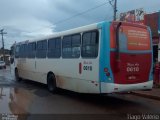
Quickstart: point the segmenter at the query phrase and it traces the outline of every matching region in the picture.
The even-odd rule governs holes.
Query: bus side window
[[[28,44],[25,44],[24,47],[24,58],[27,58],[28,52]]]
[[[62,49],[62,54],[63,58],[71,58],[72,54],[71,43],[71,36],[65,36],[63,39],[62,44],[63,48]]]
[[[26,58],[27,56],[27,44],[22,44],[20,47],[20,58]]]
[[[96,58],[98,55],[98,42],[99,36],[98,31],[92,31],[84,33],[83,34],[82,43],[81,54],[82,52],[82,57],[87,58]]]
[[[28,46],[28,53],[27,56],[28,54],[28,58],[35,58],[36,48],[36,42],[32,42],[34,43],[29,43]]]
[[[60,58],[61,54],[61,38],[51,38],[53,39],[49,39],[48,42],[48,53],[47,54],[48,58]]]
[[[81,39],[81,35],[79,34],[75,34],[77,35],[73,35],[72,38],[72,57],[75,58],[79,58],[80,56],[80,51]]]
[[[23,53],[24,49],[23,51],[24,45],[20,45],[19,56],[21,59],[23,55]]]
[[[63,58],[79,58],[80,56],[80,49],[81,39],[81,35],[79,34],[74,34],[76,35],[65,36],[63,39],[62,45],[63,43],[63,48],[62,52]]]
[[[38,41],[37,44],[37,48],[36,57],[39,58],[46,58],[47,50],[47,40],[42,40],[44,41]]]
[[[16,47],[15,54],[15,58],[19,58],[20,52],[20,45],[17,45]]]

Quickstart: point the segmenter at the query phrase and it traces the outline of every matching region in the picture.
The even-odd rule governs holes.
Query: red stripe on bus
[[[79,74],[83,73],[82,72],[82,63],[79,63]]]

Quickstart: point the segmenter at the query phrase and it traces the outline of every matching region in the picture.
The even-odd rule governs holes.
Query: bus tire
[[[22,80],[19,76],[18,69],[15,69],[15,79],[18,83],[19,82]]]
[[[51,75],[50,73],[47,77],[47,86],[49,91],[53,93],[56,93],[57,88],[56,84],[56,80],[55,75],[51,73]]]

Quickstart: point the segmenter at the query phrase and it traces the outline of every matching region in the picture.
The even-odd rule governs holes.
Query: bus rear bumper
[[[101,93],[114,93],[123,92],[127,92],[139,90],[147,90],[152,89],[153,85],[153,79],[152,81],[144,82],[145,83],[131,84],[121,84],[107,83],[101,82]]]

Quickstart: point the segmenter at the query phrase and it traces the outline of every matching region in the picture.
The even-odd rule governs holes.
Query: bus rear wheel
[[[22,81],[21,80],[21,78],[19,76],[18,69],[15,69],[15,80],[18,82]]]
[[[54,75],[55,74],[49,74],[47,78],[47,82],[48,90],[53,93],[56,93],[57,89],[56,83],[56,79]]]

